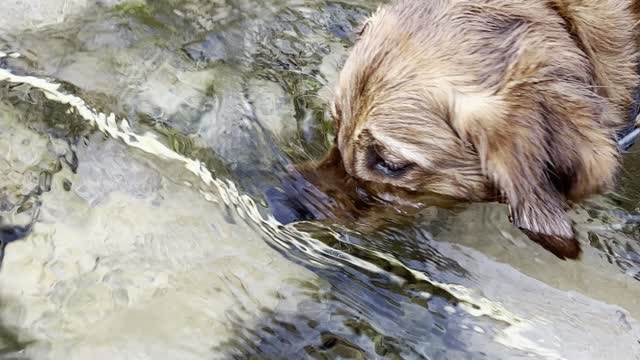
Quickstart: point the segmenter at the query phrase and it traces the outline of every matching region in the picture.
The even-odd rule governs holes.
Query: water
[[[22,225],[32,232],[24,239],[8,243],[0,276],[0,358],[15,359],[229,359],[233,358],[474,359],[640,359],[640,258],[638,154],[628,154],[618,193],[592,199],[572,213],[584,252],[581,262],[562,262],[529,241],[509,224],[503,206],[482,203],[456,210],[430,208],[380,229],[309,222],[281,226],[274,220],[262,194],[266,187],[276,185],[291,163],[319,157],[328,147],[332,132],[324,100],[352,41],[351,28],[379,4],[375,1],[263,0],[158,0],[134,3],[115,0],[15,0],[6,2],[0,20],[0,215],[3,224]]]

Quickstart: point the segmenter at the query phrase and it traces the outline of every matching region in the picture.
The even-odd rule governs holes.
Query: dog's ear
[[[510,215],[510,221],[515,225],[532,240],[562,259],[577,259],[581,252],[579,244],[575,237],[573,226],[568,218],[564,208],[565,204],[552,197],[547,197],[549,203],[542,198],[521,197],[515,200],[508,200]]]
[[[531,239],[562,259],[577,259],[581,252],[579,244],[575,238],[572,224],[566,213],[568,206],[566,198],[557,181],[550,179],[551,174],[563,173],[564,169],[555,167],[561,159],[551,159],[555,151],[550,148],[555,140],[545,121],[545,108],[534,104],[527,106],[495,103],[485,107],[475,108],[472,113],[460,113],[454,123],[463,139],[472,144],[480,157],[483,171],[492,182],[502,198],[509,206],[511,222],[520,229]]]
[[[520,137],[507,130],[505,134],[484,134],[484,139],[479,140],[476,146],[483,161],[486,174],[494,183],[509,207],[510,213],[510,221],[521,230],[532,240],[536,242],[560,258],[577,259],[581,251],[579,245],[575,237],[573,227],[566,213],[568,206],[564,194],[560,193],[549,179],[547,170],[549,163],[538,161],[545,156],[546,150],[539,145],[544,144],[544,139],[533,136],[526,138]]]

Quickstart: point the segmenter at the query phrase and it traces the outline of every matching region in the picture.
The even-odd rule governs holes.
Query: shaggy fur
[[[581,252],[571,223],[566,214],[570,202],[610,189],[614,182],[620,161],[615,140],[616,132],[624,125],[633,90],[639,80],[635,70],[637,53],[634,29],[638,5],[628,0],[399,0],[381,8],[366,21],[340,75],[332,106],[337,132],[336,147],[325,161],[304,173],[321,189],[333,186],[338,177],[328,178],[317,174],[329,171],[345,172],[341,181],[360,183],[372,193],[380,192],[381,183],[385,192],[407,197],[433,193],[468,201],[504,201],[510,206],[512,222],[532,239],[562,258],[576,258]]]

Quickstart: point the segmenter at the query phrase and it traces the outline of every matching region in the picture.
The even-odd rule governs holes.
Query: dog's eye
[[[390,177],[397,177],[406,173],[414,164],[408,161],[404,160],[392,155],[384,149],[378,146],[371,146],[368,153],[368,161],[370,168],[383,174]]]
[[[377,165],[382,168],[387,172],[397,172],[402,170],[409,166],[411,164],[400,164],[387,161],[382,162]]]
[[[379,159],[381,160],[375,164],[374,168],[385,175],[391,177],[398,177],[406,173],[413,165],[412,163],[401,163],[391,162],[383,159]]]

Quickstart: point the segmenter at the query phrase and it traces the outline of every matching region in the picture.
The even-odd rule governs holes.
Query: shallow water
[[[35,224],[29,237],[8,244],[0,275],[0,358],[15,359],[147,359],[274,358],[437,359],[640,359],[640,233],[638,229],[640,154],[628,154],[618,193],[592,199],[572,213],[585,254],[580,262],[560,262],[509,225],[504,206],[478,203],[459,211],[428,208],[403,223],[367,233],[315,221],[281,226],[273,218],[261,194],[266,187],[276,185],[291,162],[317,157],[327,149],[331,132],[324,101],[351,41],[352,27],[378,5],[376,1],[262,0],[158,0],[132,3],[114,0],[9,0],[0,19],[0,210],[3,224]]]

